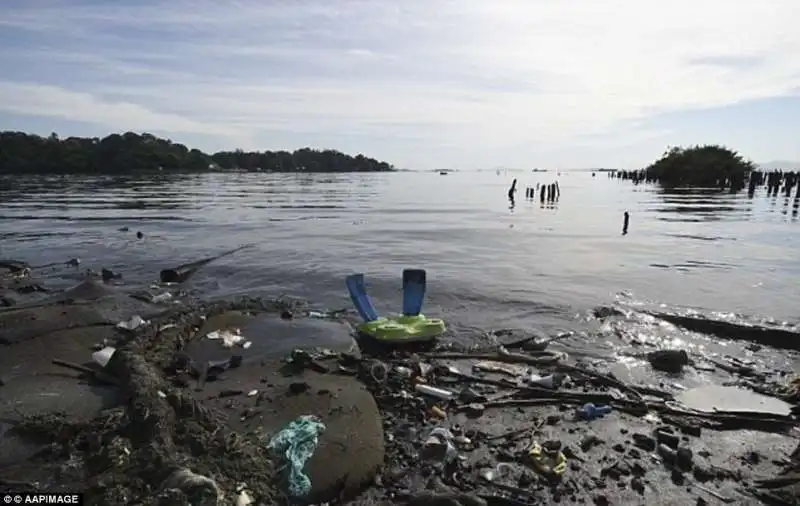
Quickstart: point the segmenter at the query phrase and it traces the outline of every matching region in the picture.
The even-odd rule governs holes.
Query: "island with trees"
[[[757,165],[736,152],[718,145],[704,145],[687,147],[669,147],[660,158],[643,169],[632,171],[616,171],[611,175],[617,178],[630,180],[637,184],[642,182],[657,183],[666,188],[685,187],[693,187],[727,189],[737,191],[744,188],[749,181],[754,181],[751,176],[759,173]]]
[[[2,131],[0,135],[0,173],[27,174],[110,174],[153,171],[192,172],[246,171],[283,172],[383,172],[396,170],[391,164],[361,155],[353,156],[338,151],[303,148],[293,152],[280,151],[247,152],[240,150],[219,152],[210,154],[146,133],[139,134],[132,132],[109,135],[103,138],[68,137],[63,139],[54,133],[47,137],[14,131]]]
[[[644,169],[646,179],[657,182],[663,186],[672,187],[687,186],[717,188],[743,188],[746,184],[750,173],[757,170],[757,166],[738,153],[722,146],[716,145],[704,145],[687,147],[671,147],[657,160]]]

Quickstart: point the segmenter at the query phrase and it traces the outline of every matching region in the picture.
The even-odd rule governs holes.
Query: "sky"
[[[145,131],[210,152],[223,149],[268,150],[314,147],[361,153],[410,169],[641,167],[658,158],[667,146],[721,143],[756,161],[800,160],[800,2],[796,0],[388,0],[107,0],[3,0],[0,23],[0,129],[66,136],[104,136],[112,132]]]

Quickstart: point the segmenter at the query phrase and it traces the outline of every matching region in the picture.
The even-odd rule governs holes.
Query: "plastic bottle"
[[[428,385],[419,383],[415,385],[415,389],[418,393],[431,396],[436,397],[443,400],[450,400],[454,397],[454,393],[450,391],[442,389]]]
[[[561,385],[564,380],[565,376],[562,374],[555,373],[544,377],[533,374],[534,375],[529,376],[527,380],[530,384],[540,386],[544,388],[553,389],[558,389]]]
[[[578,416],[586,420],[592,420],[605,415],[611,412],[612,410],[611,406],[605,405],[596,405],[592,403],[588,403],[583,406],[577,411]]]

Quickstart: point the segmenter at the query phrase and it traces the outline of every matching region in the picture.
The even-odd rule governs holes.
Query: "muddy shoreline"
[[[797,394],[791,386],[731,365],[724,373],[759,384],[764,393],[784,398],[796,411],[783,415],[743,412],[691,413],[674,402],[678,392],[622,383],[607,372],[557,351],[527,347],[525,332],[494,336],[507,347],[388,350],[354,346],[347,315],[310,315],[300,301],[248,299],[163,305],[146,302],[93,280],[70,292],[40,297],[37,303],[18,302],[0,312],[0,339],[4,348],[0,362],[0,489],[84,490],[89,504],[201,504],[276,504],[289,503],[279,458],[267,448],[271,437],[301,415],[315,415],[326,427],[306,468],[313,491],[301,501],[358,504],[525,504],[544,501],[561,504],[702,504],[728,501],[734,504],[761,504],[767,493],[775,497],[768,504],[795,504],[799,493]],[[557,389],[522,384],[511,373],[481,370],[479,363],[518,367],[570,379]],[[563,473],[545,472],[530,451],[532,443],[566,457]],[[237,329],[254,345],[227,348],[208,338],[209,332]],[[92,351],[107,345],[117,349],[102,375],[91,359]],[[611,413],[592,419],[576,417],[576,411],[588,403],[611,406]],[[130,332],[116,327],[136,313],[149,322]],[[434,386],[453,395],[448,400],[418,393],[418,385]],[[11,288],[33,283],[6,269],[4,286]],[[298,342],[310,351],[286,362]],[[53,359],[82,366],[88,373],[53,364]],[[438,427],[441,438],[428,437]]]

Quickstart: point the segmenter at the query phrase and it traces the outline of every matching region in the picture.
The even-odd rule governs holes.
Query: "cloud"
[[[790,94],[800,88],[800,33],[796,29],[800,6],[795,0],[740,1],[570,0],[411,0],[392,2],[379,0],[167,1],[117,2],[34,0],[5,6],[0,22],[0,65],[11,70],[0,85],[0,111],[74,119],[124,129],[159,128],[165,132],[223,135],[242,147],[298,147],[268,145],[271,132],[295,133],[301,145],[338,134],[356,137],[369,153],[369,138],[396,140],[384,155],[422,164],[426,157],[453,156],[452,146],[461,146],[464,162],[514,147],[505,163],[520,163],[539,146],[568,146],[591,137],[593,145],[618,132],[607,146],[625,145],[623,137],[637,132],[637,122],[659,113],[720,106]]]
[[[70,91],[54,86],[35,84],[0,82],[0,94],[3,98],[2,109],[14,113],[53,117],[101,124],[116,130],[123,122],[129,129],[151,131],[195,133],[213,135],[235,136],[236,130],[191,120],[178,115],[155,112],[144,107],[133,103],[107,101],[91,94]]]

